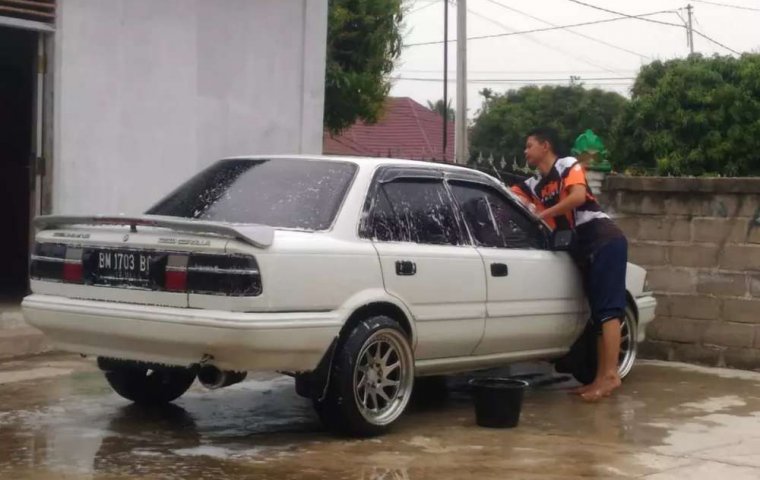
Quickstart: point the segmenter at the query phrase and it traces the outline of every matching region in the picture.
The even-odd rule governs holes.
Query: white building
[[[184,179],[219,157],[250,153],[321,153],[327,11],[327,0],[56,0],[0,1],[0,205],[13,210],[0,239],[0,265],[11,265],[0,274],[0,296],[23,293],[26,287],[26,269],[29,245],[29,219],[39,213],[140,213]]]

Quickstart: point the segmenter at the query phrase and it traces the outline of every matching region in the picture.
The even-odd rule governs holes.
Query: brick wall
[[[658,298],[657,317],[647,331],[648,340],[642,347],[643,356],[711,365],[760,370],[760,179],[711,179],[609,176],[604,183],[602,201],[630,239],[630,260],[648,269],[649,286]]]

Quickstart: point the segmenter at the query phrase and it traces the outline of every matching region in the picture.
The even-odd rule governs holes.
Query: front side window
[[[330,227],[353,179],[357,166],[348,162],[320,161],[296,159],[231,159],[217,162],[189,180],[147,212],[149,214],[228,222],[266,225],[274,227],[310,230],[324,230]]]
[[[371,202],[369,222],[370,236],[377,241],[406,242],[437,245],[460,245],[461,241],[460,230],[446,188],[441,180],[399,179],[391,182],[378,184]]]
[[[469,182],[452,181],[450,184],[456,200],[462,212],[471,234],[479,246],[497,248],[537,249],[545,247],[545,238],[539,227],[522,213],[517,207],[513,205],[502,195],[491,187]]]

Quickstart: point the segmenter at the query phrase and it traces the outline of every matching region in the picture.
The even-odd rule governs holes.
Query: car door
[[[481,257],[469,242],[464,225],[455,211],[454,202],[444,183],[442,172],[436,169],[385,168],[377,172],[368,196],[363,235],[372,239],[380,260],[386,290],[406,304],[414,318],[417,334],[415,356],[419,360],[466,356],[471,354],[481,338],[485,327],[485,313],[486,281]]]
[[[449,184],[482,259],[487,276],[487,309],[485,333],[475,351],[476,355],[522,352],[539,352],[565,348],[570,345],[582,326],[584,306],[583,289],[579,272],[568,254],[549,250],[547,236],[538,222],[532,219],[500,188],[484,182],[450,179]]]

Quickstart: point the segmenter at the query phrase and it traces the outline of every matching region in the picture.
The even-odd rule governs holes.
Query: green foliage
[[[434,102],[428,100],[427,103],[429,109],[435,112],[451,121],[455,120],[455,111],[451,104],[451,99],[449,99],[445,106],[443,99],[440,99]]]
[[[403,15],[402,0],[329,0],[324,124],[326,128],[336,134],[359,120],[372,123],[377,121],[390,88],[389,75],[401,51],[402,39],[401,31]]]
[[[694,55],[688,58],[663,62],[657,61],[642,68],[633,88],[632,99],[616,122],[611,146],[614,153],[611,158],[616,167],[632,171],[655,171],[660,174],[673,175],[709,175],[740,176],[760,174],[760,55],[745,54],[741,58],[716,56],[710,58]]]
[[[525,164],[523,153],[526,133],[536,127],[545,126],[557,129],[565,147],[559,154],[567,154],[567,147],[572,144],[576,137],[587,129],[593,129],[601,138],[608,138],[615,118],[625,108],[626,98],[616,93],[603,91],[599,89],[587,89],[580,85],[570,86],[531,86],[498,94],[486,89],[480,92],[484,97],[484,105],[475,120],[471,132],[471,163],[477,163],[477,156],[481,153],[485,156],[492,155],[496,158],[504,157],[509,171],[515,159],[521,165]]]

